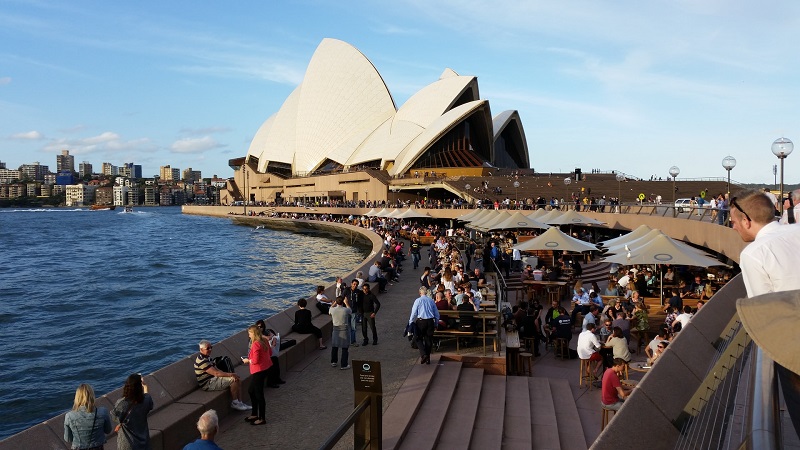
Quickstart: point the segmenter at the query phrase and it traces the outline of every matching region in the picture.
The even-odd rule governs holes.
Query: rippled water
[[[195,351],[197,342],[204,338],[216,342],[312,293],[314,285],[330,283],[366,257],[365,251],[331,239],[234,225],[227,219],[182,215],[179,208],[142,208],[130,213],[76,209],[0,209],[0,362],[0,440],[70,408],[77,385],[85,381],[93,386],[98,396],[122,385],[127,374],[135,372],[149,373]]]

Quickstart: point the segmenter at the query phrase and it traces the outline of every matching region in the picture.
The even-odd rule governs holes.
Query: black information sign
[[[380,362],[376,361],[359,361],[353,360],[351,364],[353,368],[354,392],[360,393],[382,394],[382,383]]]

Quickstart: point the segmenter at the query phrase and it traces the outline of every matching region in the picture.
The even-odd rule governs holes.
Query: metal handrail
[[[781,448],[779,398],[777,379],[773,360],[766,355],[758,346],[755,351],[755,362],[752,368],[752,382],[751,387],[752,413],[748,415],[747,420],[749,435],[745,441],[750,444],[750,448],[769,450],[774,450]]]
[[[494,267],[498,278],[498,286],[495,288],[500,291],[496,293],[499,301],[497,303],[498,311],[501,311],[501,304],[506,302],[507,296],[507,284],[504,277],[503,277],[500,269],[497,265],[495,261],[490,256],[489,259]]]
[[[334,432],[319,448],[319,450],[331,450],[355,423],[356,420],[370,407],[371,401],[371,397],[365,397],[354,409],[350,414]],[[368,446],[367,442],[364,448]]]

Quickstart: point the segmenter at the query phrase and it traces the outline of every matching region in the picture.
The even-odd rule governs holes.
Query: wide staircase
[[[431,358],[431,365],[415,365],[384,414],[382,448],[390,449],[584,449],[588,447],[575,401],[567,380],[536,377],[522,377],[487,374],[482,368],[465,367],[460,361],[449,360],[435,353]]]

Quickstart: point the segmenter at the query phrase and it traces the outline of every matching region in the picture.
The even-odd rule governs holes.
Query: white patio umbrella
[[[626,265],[643,264],[667,264],[706,267],[726,264],[705,255],[700,251],[686,245],[682,245],[665,234],[660,234],[641,246],[632,250],[604,258],[604,261]],[[661,301],[663,306],[663,273],[660,277]]]
[[[535,218],[537,221],[550,224],[552,220],[562,215],[563,214],[561,211],[557,210],[552,210],[540,216]]]
[[[401,219],[422,218],[432,218],[427,212],[421,212],[414,208],[409,208],[403,212],[395,217]]]
[[[597,251],[596,247],[590,243],[574,238],[562,232],[556,227],[551,227],[539,236],[517,245],[512,248],[522,251],[543,250],[556,250],[576,252]]]
[[[480,231],[487,231],[495,224],[505,220],[512,215],[506,211],[494,211],[491,213],[484,216],[481,220],[477,220],[470,223],[467,227],[470,228],[476,229]]]
[[[387,215],[391,213],[391,211],[386,208],[384,208],[378,212],[374,214],[376,217],[380,217],[384,218],[389,216]]]
[[[557,216],[547,218],[546,223],[553,225],[578,225],[582,226],[589,225],[601,225],[605,223],[583,215],[573,210],[570,210]]]
[[[614,246],[620,243],[626,243],[633,240],[637,239],[645,235],[653,229],[646,225],[640,225],[640,226],[628,233],[615,238],[609,239],[598,243],[606,248]]]
[[[389,218],[396,218],[401,214],[403,213],[403,210],[396,208],[395,209],[388,213],[386,217]]]
[[[367,212],[363,214],[364,216],[371,217],[375,216],[376,210],[374,207]]]
[[[551,227],[525,215],[518,211],[517,211],[505,220],[497,224],[491,226],[490,230],[522,229],[547,229]]]
[[[664,235],[662,231],[658,229],[652,229],[648,233],[641,237],[627,242],[615,245],[606,249],[606,255],[616,254],[631,251],[635,252],[638,248],[648,244],[653,238]],[[711,257],[706,253],[678,240],[673,240],[674,244],[689,252],[696,252],[705,256]]]
[[[457,217],[456,216],[456,220],[465,221],[463,222],[468,222],[472,220],[472,218],[476,216],[483,211],[485,210],[481,209],[476,209],[465,213]]]
[[[538,209],[537,209],[532,212],[528,214],[528,217],[538,220],[543,216],[544,216],[550,213],[549,212],[542,208]]]
[[[469,219],[464,222],[474,223],[478,222],[488,217],[492,217],[496,215],[498,211],[491,209],[481,209],[483,210],[478,210],[476,214],[472,215]]]

